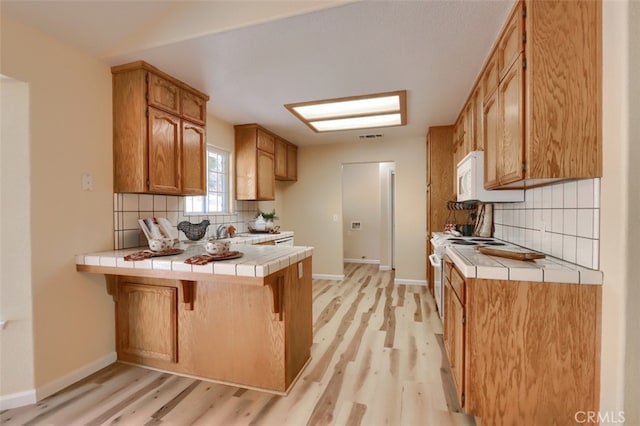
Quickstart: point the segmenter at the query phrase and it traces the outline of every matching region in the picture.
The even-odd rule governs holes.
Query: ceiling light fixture
[[[290,104],[285,104],[286,108],[314,131],[319,132],[398,126],[406,125],[406,90],[389,92],[360,96],[330,99],[325,100]]]

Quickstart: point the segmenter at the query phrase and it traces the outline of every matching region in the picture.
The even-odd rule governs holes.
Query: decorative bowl
[[[228,252],[230,247],[230,240],[223,240],[209,239],[205,245],[205,249],[207,253],[214,255],[219,255],[224,254]]]

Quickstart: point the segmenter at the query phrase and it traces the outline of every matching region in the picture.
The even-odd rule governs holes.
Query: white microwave
[[[520,202],[524,201],[524,190],[485,190],[484,185],[484,151],[472,151],[457,164],[457,201],[470,201],[474,200],[482,202]]]

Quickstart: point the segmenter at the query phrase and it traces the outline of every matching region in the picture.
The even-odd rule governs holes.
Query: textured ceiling
[[[359,134],[383,133],[386,140],[424,136],[429,126],[450,124],[455,120],[512,5],[513,1],[437,1],[275,2],[271,1],[245,2],[167,2],[121,1],[39,2],[2,0],[1,12],[75,46],[111,65],[142,59],[211,95],[208,111],[233,124],[256,122],[299,145],[360,141]],[[408,125],[401,127],[315,134],[285,109],[284,104],[320,99],[402,90],[408,90]]]

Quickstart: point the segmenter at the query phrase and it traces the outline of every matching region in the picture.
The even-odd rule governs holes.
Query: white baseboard
[[[78,381],[88,376],[113,363],[117,360],[117,356],[116,352],[112,352],[92,362],[63,376],[36,389],[36,394],[37,402],[53,394]]]
[[[407,279],[397,278],[394,280],[394,284],[396,285],[400,284],[405,285],[412,285],[427,286],[427,281],[425,280],[415,280]]]
[[[392,270],[392,267],[389,265],[380,265],[379,268],[380,271],[388,271]]]
[[[19,392],[7,395],[0,395],[0,410],[4,410],[9,409],[20,407],[27,405],[36,403],[36,393],[35,389]]]
[[[342,275],[319,274],[318,274],[312,274],[312,279],[325,280],[343,281],[345,277],[344,274]]]
[[[344,263],[352,263],[371,264],[379,264],[381,260],[373,259],[357,259],[345,258],[344,260],[343,258]]]

